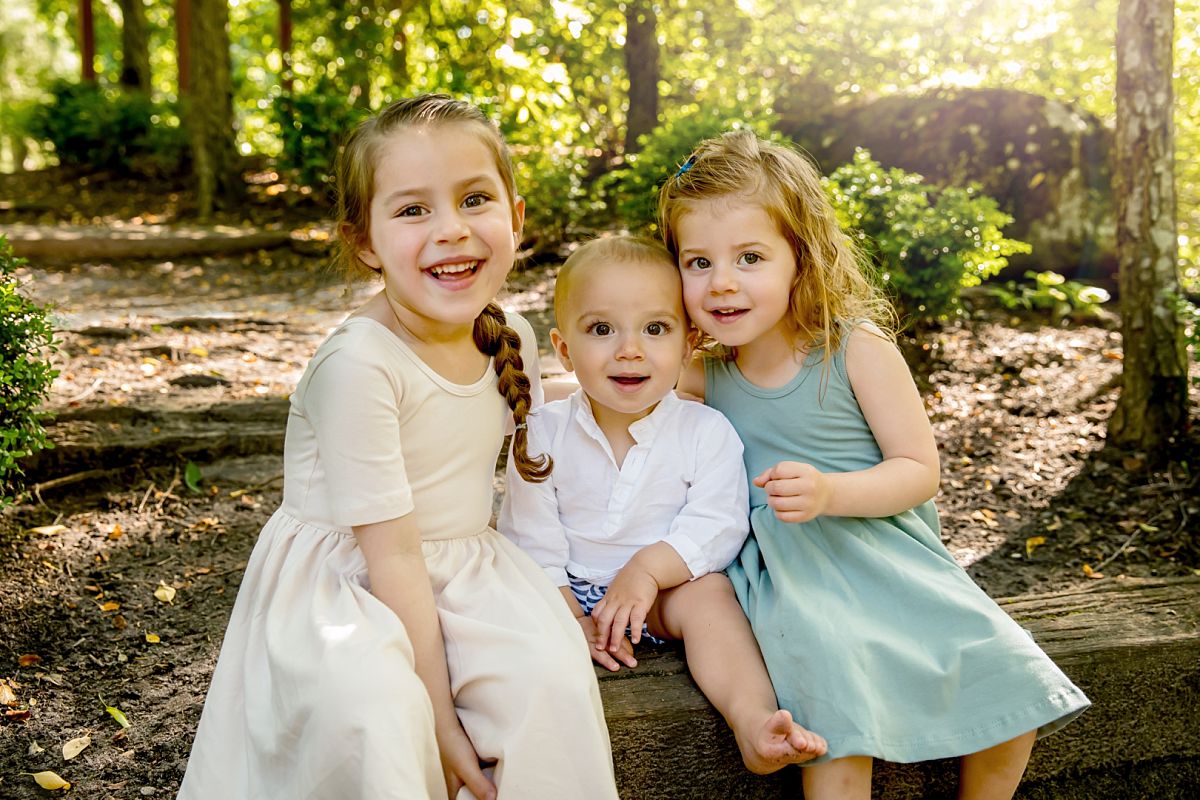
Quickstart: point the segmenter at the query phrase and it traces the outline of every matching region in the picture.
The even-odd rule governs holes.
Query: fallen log
[[[1200,793],[1200,578],[1164,580],[1115,578],[1099,581],[1077,590],[1001,599],[998,603],[1032,634],[1059,666],[1088,694],[1094,704],[1081,718],[1037,744],[1017,798],[1064,800],[1092,798],[1194,798]],[[761,800],[800,797],[800,770],[794,767],[764,778],[746,772],[725,723],[692,683],[678,650],[639,651],[639,668],[614,674],[597,668],[612,742],[621,797],[639,800],[665,800],[669,798]],[[957,766],[953,759],[913,765],[876,764],[873,796],[890,800],[932,800],[955,797]]]

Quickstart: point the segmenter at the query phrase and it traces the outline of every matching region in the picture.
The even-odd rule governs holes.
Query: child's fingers
[[[773,467],[763,471],[752,479],[753,484],[761,488],[765,488],[767,483],[772,479]]]
[[[609,625],[613,613],[610,609],[610,605],[607,601],[607,597],[603,597],[593,608],[590,615],[596,630],[595,646],[599,649],[607,650]]]
[[[633,668],[637,666],[637,661],[633,653],[633,646],[626,637],[622,637],[621,644],[614,656],[628,667]]]
[[[459,776],[470,791],[479,800],[496,800],[497,793],[494,785],[483,773],[479,767],[475,765],[474,769],[468,767],[461,770]]]
[[[609,627],[608,636],[608,651],[615,652],[619,649],[621,640],[624,639],[625,631],[629,626],[630,608],[622,607],[615,614]]]
[[[632,610],[629,622],[629,628],[631,632],[632,643],[636,644],[640,641],[648,610],[640,606],[635,606]]]
[[[601,666],[613,672],[619,671],[620,667],[616,659],[605,650],[601,650],[594,648],[590,648],[592,659]]]

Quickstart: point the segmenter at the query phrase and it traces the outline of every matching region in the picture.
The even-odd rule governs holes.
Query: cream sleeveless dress
[[[415,513],[445,643],[451,687],[462,723],[482,759],[495,760],[494,777],[501,800],[616,797],[610,749],[598,689],[585,641],[556,588],[524,553],[489,527],[494,468],[510,416],[490,366],[473,385],[456,385],[439,376],[385,327],[368,318],[348,319],[319,347],[292,397],[285,448],[285,480],[283,504],[266,524],[249,561],[221,650],[179,796],[185,800],[336,800],[445,797],[430,700],[414,670],[412,645],[399,618],[370,593],[365,562],[350,527]],[[532,329],[522,317],[509,317],[522,338],[525,364],[538,364]]]

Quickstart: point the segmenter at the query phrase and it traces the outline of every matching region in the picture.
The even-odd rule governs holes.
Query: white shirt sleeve
[[[328,502],[334,524],[348,527],[385,521],[403,516],[414,510],[414,504],[401,447],[399,408],[401,388],[363,339],[356,346],[336,349],[315,366],[304,388],[303,412],[313,429],[329,495]]]
[[[743,446],[731,424],[722,417],[709,416],[696,438],[694,478],[687,491],[685,504],[676,516],[664,540],[674,548],[687,565],[694,579],[725,568],[738,553],[749,532],[748,481],[742,457]]]
[[[520,475],[510,454],[506,474],[506,489],[497,523],[497,530],[518,546],[537,563],[556,586],[567,586],[568,582],[566,567],[569,555],[569,548],[566,531],[560,520],[553,472],[547,480],[539,483],[526,482]],[[533,455],[550,452],[541,419],[535,414],[528,417],[528,452]]]

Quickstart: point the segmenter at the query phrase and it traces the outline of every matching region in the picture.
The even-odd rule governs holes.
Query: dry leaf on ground
[[[69,740],[62,745],[62,755],[65,760],[70,760],[74,758],[91,744],[90,736],[86,735]]]

